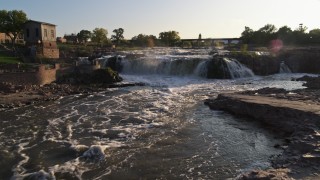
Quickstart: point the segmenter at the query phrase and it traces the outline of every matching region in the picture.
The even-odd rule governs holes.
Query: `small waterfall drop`
[[[184,58],[186,57],[176,58],[177,57],[172,58],[160,57],[161,58],[153,57],[147,57],[149,58],[145,58],[130,60],[125,60],[123,63],[123,71],[124,73],[135,74],[153,74],[176,75],[180,76],[191,75],[199,75],[203,77],[202,74],[204,74],[205,68],[205,64],[204,62],[209,59],[193,58]]]
[[[208,65],[208,61],[203,61],[199,63],[194,72],[195,75],[198,76],[203,77],[207,77],[208,70],[207,63]]]
[[[281,61],[280,66],[279,74],[280,73],[291,73],[291,71],[289,67],[283,62],[285,61]]]
[[[229,78],[233,79],[236,78],[251,77],[255,75],[250,69],[243,65],[235,59],[223,58],[219,60],[215,59],[187,58],[165,58],[163,57],[159,58],[155,57],[155,58],[146,57],[142,58],[130,60],[126,59],[122,62],[123,64],[123,73],[132,74],[152,74],[173,75],[182,76],[195,75],[200,77],[209,78]],[[219,76],[210,76],[209,73],[214,75],[216,71],[220,72],[225,75]],[[222,63],[221,65],[214,63],[214,62],[218,61]],[[213,65],[216,68],[212,68]]]
[[[250,77],[254,76],[254,74],[251,69],[248,68],[235,59],[223,58],[225,63],[226,63],[227,67],[228,70],[232,79],[237,78]]]

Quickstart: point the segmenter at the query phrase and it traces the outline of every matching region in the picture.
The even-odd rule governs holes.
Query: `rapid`
[[[250,119],[236,117],[224,112],[211,110],[203,104],[205,99],[216,97],[219,93],[259,89],[265,87],[276,87],[290,90],[302,88],[302,82],[290,81],[294,77],[299,77],[303,74],[283,73],[265,77],[255,76],[239,64],[232,62],[233,72],[237,71],[234,79],[226,80],[208,79],[204,78],[206,61],[211,57],[208,49],[172,49],[161,48],[151,50],[122,52],[122,62],[123,68],[121,74],[125,82],[141,82],[146,86],[140,86],[110,89],[89,95],[80,94],[61,98],[53,102],[47,102],[35,105],[0,111],[0,179],[154,179],[221,179],[234,178],[241,173],[253,169],[270,167],[270,158],[282,152],[273,146],[281,141],[270,132],[264,129],[262,125]],[[129,54],[140,54],[145,56],[132,60],[128,59]]]

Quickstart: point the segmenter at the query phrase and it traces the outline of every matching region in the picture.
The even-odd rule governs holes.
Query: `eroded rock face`
[[[231,77],[230,73],[227,69],[227,66],[224,61],[222,56],[215,56],[214,58],[207,62],[207,78],[212,79],[231,79]]]
[[[253,71],[255,75],[269,75],[279,73],[280,65],[280,60],[277,58],[270,55],[258,55],[254,53],[231,53],[230,56],[231,57],[236,59],[241,63],[245,65]]]
[[[112,84],[117,82],[121,82],[123,80],[116,71],[113,70],[109,67],[105,68],[107,69],[100,69],[94,70],[91,74],[85,73],[81,73],[77,71],[74,72],[63,76],[58,79],[56,83],[65,84],[63,83],[72,84]]]
[[[213,56],[212,60],[207,61],[206,64],[207,70],[206,77],[210,79],[230,79],[247,77],[251,77],[254,75],[252,71],[247,67],[235,59],[217,55],[218,56]]]
[[[121,72],[123,68],[122,61],[122,57],[118,56],[114,56],[109,58],[108,59],[105,65],[107,66],[105,67],[109,67],[114,71]]]
[[[281,50],[278,54],[262,55],[258,55],[254,53],[250,52],[239,52],[231,53],[227,56],[237,59],[240,62],[245,65],[249,68],[257,75],[269,75],[279,73],[280,65],[281,61],[285,63],[293,73],[316,73],[314,74],[320,73],[320,52],[319,48],[293,48]]]
[[[303,49],[296,49],[286,50],[280,53],[278,57],[278,59],[280,59],[286,63],[288,65],[292,72],[299,73],[320,73],[320,53],[319,49],[315,48],[305,48]]]
[[[236,94],[220,94],[217,99],[213,100],[206,100],[205,103],[207,105],[212,109],[223,110],[230,112],[237,115],[252,117],[252,118],[257,119],[261,122],[271,126],[272,129],[290,134],[296,131],[300,128],[304,127],[300,126],[301,122],[300,117],[304,118],[305,123],[312,121],[316,118],[319,118],[319,115],[313,114],[313,111],[304,111],[304,109],[298,109],[298,107],[304,107],[305,103],[296,102],[296,104],[290,101],[280,100],[273,98],[258,96],[252,96]]]

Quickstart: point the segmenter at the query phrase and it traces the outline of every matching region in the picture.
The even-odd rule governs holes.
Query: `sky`
[[[108,37],[111,37],[113,29],[124,28],[124,39],[129,39],[139,34],[154,35],[158,37],[160,32],[169,31],[178,31],[182,39],[195,38],[201,33],[202,38],[229,38],[240,37],[246,25],[255,31],[267,24],[273,24],[278,28],[286,25],[290,27],[294,30],[302,23],[310,30],[320,27],[320,0],[89,0],[0,0],[0,9],[11,10],[22,10],[27,14],[28,18],[33,20],[51,23],[57,25],[57,36],[64,36],[64,34],[78,33],[82,30],[87,30],[91,31],[96,28],[104,28],[108,30]]]

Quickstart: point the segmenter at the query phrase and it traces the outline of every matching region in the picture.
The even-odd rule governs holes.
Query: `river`
[[[221,179],[234,178],[241,173],[256,168],[265,168],[270,167],[270,157],[282,152],[273,146],[281,141],[271,133],[264,129],[262,125],[249,119],[235,117],[224,112],[211,110],[203,104],[205,99],[215,97],[221,92],[228,92],[258,89],[264,87],[275,87],[284,88],[288,90],[302,88],[302,82],[291,81],[291,77],[300,77],[302,74],[278,74],[264,77],[256,76],[227,80],[207,79],[199,76],[199,67],[203,61],[197,62],[190,71],[174,68],[158,71],[153,68],[160,66],[157,61],[177,59],[184,61],[192,59],[204,60],[210,58],[207,51],[203,50],[160,50],[156,53],[134,52],[147,54],[148,60],[152,59],[152,63],[131,66],[124,62],[124,70],[121,74],[125,82],[142,82],[147,86],[116,88],[89,95],[78,95],[63,97],[53,102],[47,102],[35,105],[0,111],[0,179]]]

